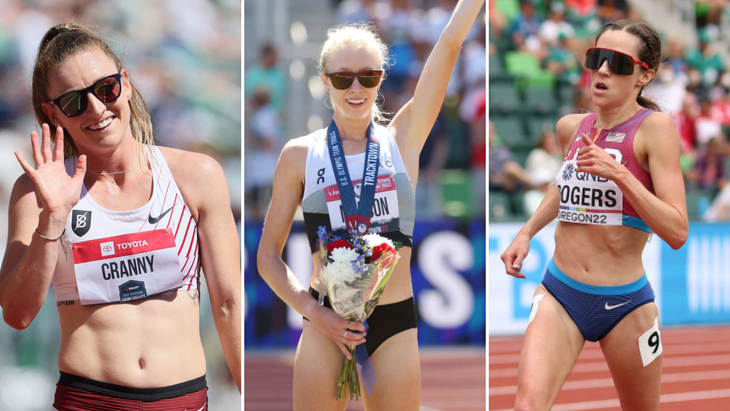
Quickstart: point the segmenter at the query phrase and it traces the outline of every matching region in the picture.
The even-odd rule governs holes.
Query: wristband
[[[50,238],[43,235],[37,230],[37,228],[36,227],[35,232],[36,234],[42,238],[51,241],[55,241],[60,239],[65,233],[66,230],[65,227],[61,235],[55,238]]]

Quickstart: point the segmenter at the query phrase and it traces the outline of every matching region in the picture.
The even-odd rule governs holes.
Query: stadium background
[[[241,204],[241,3],[236,0],[169,0],[150,2],[135,0],[2,0],[0,16],[0,143],[3,153],[0,162],[0,249],[4,254],[7,232],[7,209],[11,188],[22,170],[12,154],[17,150],[30,159],[30,131],[40,129],[35,122],[30,101],[30,73],[41,37],[53,24],[71,20],[87,25],[108,39],[117,53],[123,56],[125,66],[140,88],[150,108],[157,144],[206,153],[216,158],[224,168],[229,185],[233,210],[240,228]],[[46,302],[35,320],[26,330],[16,331],[0,321],[0,409],[18,411],[49,411],[58,377],[56,362],[60,336],[54,293],[51,286]],[[206,291],[201,298],[201,332],[208,366],[207,374],[211,410],[239,410],[241,399],[225,362],[215,328]]]
[[[245,1],[244,6],[244,77],[245,111],[244,162],[245,196],[244,249],[245,325],[244,409],[249,410],[291,410],[292,357],[301,332],[301,316],[285,305],[259,276],[255,259],[265,212],[269,201],[274,168],[284,142],[326,126],[332,115],[315,67],[327,29],[345,21],[375,21],[382,36],[393,49],[395,63],[382,87],[385,109],[393,114],[409,99],[424,60],[448,20],[456,1],[418,0],[301,0]],[[469,34],[456,67],[441,114],[423,152],[418,187],[413,259],[411,263],[414,291],[419,318],[419,341],[423,378],[423,410],[484,410],[485,398],[485,319],[486,159],[486,34],[483,15]],[[303,284],[308,284],[312,262],[299,210],[282,256]],[[262,50],[275,50],[268,59]],[[347,409],[362,409],[355,402]]]
[[[662,409],[727,409],[717,404],[693,402],[714,398],[725,401],[730,395],[730,365],[723,359],[727,352],[712,343],[726,342],[730,319],[730,227],[727,209],[729,189],[726,184],[730,149],[728,145],[730,75],[728,71],[730,12],[727,1],[634,0],[490,0],[489,31],[489,261],[490,409],[510,408],[514,398],[520,338],[527,324],[533,293],[553,252],[554,222],[531,241],[531,251],[523,266],[527,279],[516,279],[505,275],[500,256],[542,198],[542,193],[557,171],[562,155],[550,143],[540,144],[542,139],[555,141],[555,122],[564,114],[591,111],[588,74],[583,68],[584,51],[593,44],[597,32],[606,20],[629,17],[646,21],[661,34],[664,60],[655,81],[642,92],[674,118],[682,140],[681,164],[685,179],[690,226],[688,242],[676,252],[654,235],[644,251],[644,265],[657,297],[665,338]],[[597,344],[588,343],[554,410],[618,409],[617,397]],[[704,382],[704,387],[693,387],[691,380]],[[697,357],[680,357],[691,352]]]

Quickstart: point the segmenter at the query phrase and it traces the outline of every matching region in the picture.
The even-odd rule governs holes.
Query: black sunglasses
[[[593,47],[588,49],[585,56],[585,67],[592,70],[596,70],[600,68],[604,60],[608,61],[608,69],[615,74],[622,75],[632,75],[634,72],[634,66],[637,64],[648,70],[650,68],[648,64],[644,62],[636,60],[630,55],[614,50],[610,49]]]
[[[101,79],[85,89],[68,92],[53,100],[48,100],[54,104],[68,117],[74,117],[80,115],[86,110],[88,103],[88,93],[90,92],[101,101],[107,103],[115,101],[121,94],[122,87],[121,84],[121,73],[117,73]]]
[[[379,82],[384,70],[380,69],[375,69],[373,70],[365,70],[358,72],[339,72],[325,73],[331,80],[333,87],[339,90],[344,90],[349,88],[353,83],[356,77],[361,85],[366,88],[371,88],[376,86]]]

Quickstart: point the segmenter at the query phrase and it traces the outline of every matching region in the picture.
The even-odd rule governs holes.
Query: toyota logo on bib
[[[114,245],[114,241],[108,241],[110,242],[106,242],[100,243],[101,255],[101,256],[105,256],[114,255],[115,253]]]

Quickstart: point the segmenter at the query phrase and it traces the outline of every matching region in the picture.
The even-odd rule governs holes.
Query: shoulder
[[[278,166],[283,165],[294,167],[300,166],[303,168],[306,163],[306,161],[310,147],[319,141],[320,135],[319,137],[316,132],[305,136],[292,139],[285,144],[280,155]]]
[[[203,182],[212,179],[224,177],[222,168],[216,159],[206,154],[165,147],[158,147],[169,168],[176,180],[197,182]]]
[[[665,113],[657,111],[653,111],[653,112],[646,116],[644,120],[640,126],[652,129],[671,128],[672,130],[675,126],[673,118]]]
[[[564,116],[557,121],[556,126],[556,133],[560,141],[561,146],[565,152],[566,151],[570,142],[575,134],[578,130],[582,121],[591,113],[586,113],[584,114],[571,114]]]
[[[651,146],[654,142],[658,143],[662,142],[665,143],[669,140],[667,139],[676,140],[678,145],[680,140],[673,118],[664,113],[655,111],[646,116],[637,130],[637,137],[647,142]]]

